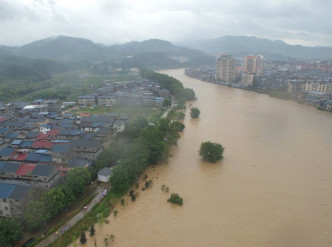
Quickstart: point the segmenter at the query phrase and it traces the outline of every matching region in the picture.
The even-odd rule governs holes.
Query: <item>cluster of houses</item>
[[[301,76],[297,76],[289,79],[288,92],[290,94],[296,99],[301,102],[321,107],[327,110],[332,110],[332,80],[331,78],[316,80],[306,77]]]
[[[16,102],[3,105],[3,114],[0,118],[0,217],[11,216],[22,218],[28,201],[33,199],[43,191],[48,190],[62,183],[64,177],[70,169],[78,167],[86,167],[92,164],[105,147],[109,146],[117,132],[121,132],[128,121],[128,117],[117,114],[76,116],[70,113],[58,113],[60,105],[57,100],[37,100],[32,105],[22,102]]]
[[[142,81],[120,82],[105,81],[102,87],[96,90],[95,94],[79,96],[78,100],[78,104],[83,107],[104,106],[108,107],[109,106],[161,106],[165,98],[169,97],[169,91],[166,89],[160,89],[160,85],[158,83],[148,80],[140,80]]]

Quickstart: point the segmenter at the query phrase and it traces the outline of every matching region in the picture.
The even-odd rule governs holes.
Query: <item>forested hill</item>
[[[42,59],[30,59],[28,58],[9,55],[0,56],[0,80],[15,79],[19,79],[23,78],[32,77],[36,80],[43,80],[49,78],[51,74],[63,72],[70,68],[64,64],[54,61]]]
[[[200,51],[176,46],[167,41],[153,39],[140,42],[130,42],[125,44],[109,46],[98,44],[86,39],[63,36],[59,36],[54,38],[49,38],[37,41],[18,47],[0,46],[0,54],[22,56],[29,58],[35,58],[62,61],[76,61],[95,62],[106,61],[120,67],[140,67],[144,66],[156,68],[172,68],[183,67],[187,65],[196,65],[215,62],[209,56]]]

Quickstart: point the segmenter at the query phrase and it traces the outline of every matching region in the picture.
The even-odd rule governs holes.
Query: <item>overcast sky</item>
[[[140,41],[152,38],[156,38],[176,42],[194,39],[203,39],[214,38],[226,35],[250,35],[274,40],[279,39],[291,44],[332,46],[332,0],[115,0],[0,0],[0,45],[22,45],[37,40],[53,36],[63,35],[86,38],[98,43],[109,45],[131,41]]]

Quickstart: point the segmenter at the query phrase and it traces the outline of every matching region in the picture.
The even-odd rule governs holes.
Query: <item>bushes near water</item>
[[[170,197],[167,201],[173,203],[173,204],[177,204],[182,206],[183,204],[183,198],[182,198],[176,193],[172,193]]]

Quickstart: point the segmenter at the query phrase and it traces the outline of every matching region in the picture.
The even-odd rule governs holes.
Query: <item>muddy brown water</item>
[[[170,246],[217,246],[236,247],[243,246],[302,247],[311,246],[332,247],[332,113],[319,111],[310,106],[304,105],[238,89],[208,83],[186,77],[183,70],[162,71],[183,81],[184,86],[195,89],[198,100],[191,104],[201,110],[200,119],[190,119],[188,107],[184,122],[186,127],[168,163],[147,169],[147,173],[154,183],[147,191],[139,191],[139,196],[134,203],[127,198],[127,206],[117,205],[118,215],[108,217],[109,223],[102,226],[96,225],[96,237],[89,237],[86,246],[94,246],[95,239],[98,246],[104,246],[104,238],[112,233],[116,239],[109,245],[118,247],[147,246],[159,247]],[[198,154],[199,146],[202,141],[212,141],[221,143],[225,147],[224,160],[215,164],[202,162]],[[170,195],[160,189],[163,184],[170,187],[170,192],[179,193],[184,199],[184,205],[180,207],[166,202]]]

